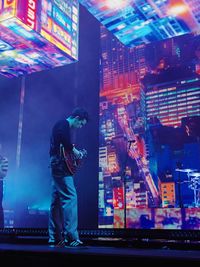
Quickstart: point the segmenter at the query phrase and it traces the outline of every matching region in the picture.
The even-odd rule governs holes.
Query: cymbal
[[[200,172],[193,172],[189,174],[191,175],[189,176],[191,176],[194,177],[192,176],[196,177],[200,177]]]
[[[187,168],[189,169],[175,169],[175,171],[184,172],[188,172],[186,173],[190,172],[193,172],[198,170],[196,169],[191,169]]]

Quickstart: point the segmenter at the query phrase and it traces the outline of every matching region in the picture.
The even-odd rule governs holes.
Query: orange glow
[[[178,4],[180,5],[175,5],[170,7],[168,10],[168,15],[175,16],[177,16],[188,12],[188,8],[187,6],[183,4]]]

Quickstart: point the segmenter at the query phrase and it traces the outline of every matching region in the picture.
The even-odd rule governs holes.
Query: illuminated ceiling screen
[[[133,47],[142,44],[146,44],[155,41],[162,40],[192,32],[198,32],[200,27],[200,4],[199,0],[153,0],[155,1],[149,0],[105,0],[80,0],[79,2],[84,6],[110,31],[126,46]]]
[[[74,62],[78,60],[78,45],[79,13],[79,5],[77,0],[70,1],[52,0],[9,0],[2,0],[0,6],[0,74],[1,74],[10,78],[21,75],[65,65]]]

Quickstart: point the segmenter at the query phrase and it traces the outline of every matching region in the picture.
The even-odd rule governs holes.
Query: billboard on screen
[[[78,61],[78,41],[79,19],[79,6],[78,1],[65,1],[65,2],[57,0],[22,0],[14,1],[2,0],[0,8],[0,29],[1,33],[0,40],[0,74],[10,77],[16,77],[21,75],[65,65]]]

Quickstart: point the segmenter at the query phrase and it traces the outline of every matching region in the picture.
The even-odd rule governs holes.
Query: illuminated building
[[[108,166],[109,170],[111,173],[115,173],[119,172],[119,168],[117,156],[116,152],[113,148],[108,154]]]
[[[134,181],[132,180],[128,181],[126,181],[126,205],[127,209],[134,208],[135,206],[135,198],[134,185]],[[126,178],[127,180],[127,177]]]
[[[100,63],[101,65],[100,77],[101,79],[101,86],[102,90],[101,94],[103,95],[104,91],[106,91],[106,95],[111,95],[115,94],[115,99],[118,96],[122,96],[125,94],[124,89],[126,89],[126,93],[131,93],[131,87],[137,83],[138,79],[135,72],[134,73],[135,66],[134,62],[136,62],[133,49],[132,50],[128,50],[114,37],[109,33],[105,27],[101,27],[101,45],[102,43],[101,49],[102,59]]]
[[[124,192],[123,187],[114,187],[113,190],[113,195],[114,209],[123,209],[124,207]]]
[[[141,183],[136,183],[138,184],[134,185],[135,199],[135,207],[137,208],[148,207],[148,198],[147,191],[143,189],[142,188]]]
[[[10,78],[43,70],[65,65],[74,62],[78,61],[78,40],[79,18],[79,5],[77,0],[70,1],[50,0],[19,0],[2,0],[0,7],[0,74],[1,74]]]
[[[164,207],[175,207],[175,183],[172,181],[161,181],[160,184],[161,203],[161,206]]]
[[[192,79],[175,81],[170,81],[165,83],[152,86],[149,86],[146,91],[146,114],[147,120],[153,117],[157,117],[162,125],[169,126],[181,126],[181,119],[185,117],[200,116],[200,100],[199,96],[200,90],[200,84],[199,86],[200,78],[196,78]]]
[[[198,22],[199,24],[200,22],[200,4],[199,0],[187,0],[187,4],[188,4],[191,10],[194,15],[194,16]]]
[[[105,146],[103,147],[99,147],[99,166],[103,169],[107,169],[108,167],[108,160],[107,151],[107,147]]]

